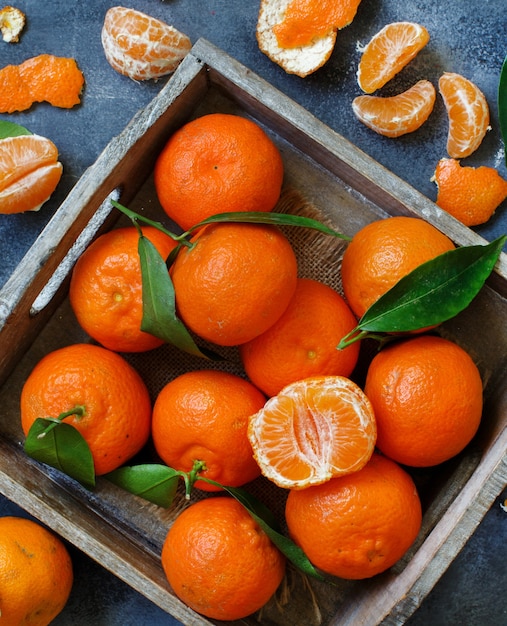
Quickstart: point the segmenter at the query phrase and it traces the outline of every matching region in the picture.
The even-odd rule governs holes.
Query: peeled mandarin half
[[[457,159],[445,158],[439,161],[432,179],[437,184],[438,190],[436,203],[443,209],[467,226],[473,226],[482,224],[488,221],[498,207],[507,197],[507,180],[501,177],[495,168],[483,166],[477,168],[461,166]]]
[[[157,79],[173,72],[191,48],[191,42],[189,38],[172,26],[164,22],[139,11],[133,9],[117,6],[109,9],[105,16],[101,36],[102,45],[107,61],[118,72],[135,80]]]
[[[477,150],[489,129],[490,118],[488,105],[485,96],[477,86],[467,78],[455,73],[446,72],[439,78],[439,90],[444,102],[447,111],[449,122],[449,128],[447,142],[447,151],[450,157],[458,159],[467,157]]]
[[[14,137],[8,137],[0,140],[0,213],[9,214],[37,210],[47,201],[56,188],[62,174],[62,165],[58,160],[58,151],[54,143],[47,138],[37,135],[21,135]]]
[[[406,66],[420,51],[429,41],[429,33],[425,27],[416,23],[406,22],[395,22],[385,26],[371,39],[362,52],[357,73],[358,84],[365,93],[370,94],[382,87]]]
[[[255,458],[261,469],[262,474],[280,487],[292,489],[301,489],[326,482],[333,477],[350,473],[361,469],[373,454],[376,438],[376,425],[373,410],[367,397],[357,385],[349,379],[341,376],[317,376],[298,381],[285,387],[279,394],[270,398],[262,409],[250,418],[248,434]]]
[[[383,97],[368,95],[357,96],[352,103],[353,112],[362,123],[379,134],[389,137],[397,137],[415,131],[427,120],[433,109],[436,97],[436,90],[430,81],[422,80],[404,92],[390,97]]]

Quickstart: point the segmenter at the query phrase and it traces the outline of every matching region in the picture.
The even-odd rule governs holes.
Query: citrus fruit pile
[[[200,469],[194,484],[200,496],[179,515],[169,529],[161,553],[161,563],[175,595],[197,612],[218,620],[240,619],[260,609],[273,596],[285,576],[286,558],[242,504],[222,491],[221,484],[235,489],[259,480],[286,502],[283,521],[291,538],[323,574],[348,579],[370,578],[392,567],[414,543],[421,529],[422,504],[409,468],[434,467],[454,457],[468,445],[478,430],[482,412],[482,382],[479,370],[465,350],[433,329],[395,337],[373,357],[365,357],[366,376],[358,376],[361,341],[336,349],[341,339],[353,331],[363,313],[399,280],[418,266],[454,248],[452,241],[433,226],[416,217],[392,217],[368,223],[349,239],[339,271],[343,293],[318,278],[301,278],[298,252],[281,227],[263,223],[237,221],[233,213],[259,217],[272,212],[280,198],[284,165],[276,144],[255,121],[229,114],[208,114],[186,124],[169,139],[156,164],[154,181],[161,208],[184,232],[182,236],[151,226],[121,226],[99,236],[80,257],[71,276],[69,299],[78,323],[93,341],[57,349],[40,360],[27,379],[21,394],[21,421],[26,434],[37,417],[59,417],[79,430],[89,446],[97,476],[106,474],[130,461],[151,439],[153,460],[189,475],[198,461]],[[173,281],[175,312],[196,340],[211,348],[225,348],[238,356],[233,374],[230,361],[207,361],[178,375],[170,373],[161,388],[150,395],[147,384],[129,362],[129,354],[163,351],[162,339],[141,329],[143,314],[143,269],[137,244],[147,240],[168,263],[163,273]],[[201,149],[212,136],[213,150]],[[201,222],[218,214],[223,221]],[[156,294],[165,306],[167,293]]]

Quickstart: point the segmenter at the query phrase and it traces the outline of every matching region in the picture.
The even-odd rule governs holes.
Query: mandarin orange
[[[452,241],[435,227],[417,217],[395,216],[375,221],[363,227],[354,235],[343,256],[341,268],[342,284],[346,300],[356,315],[360,318],[374,302],[404,276],[423,263],[455,247]]]
[[[482,224],[488,221],[500,205],[507,197],[507,182],[495,168],[486,166],[474,167],[462,166],[458,160],[445,158],[439,161],[432,179],[437,184],[438,190],[436,202],[439,206],[467,226],[474,226]]]
[[[359,354],[359,341],[342,350],[337,350],[338,343],[346,334],[355,328],[357,321],[354,315],[340,294],[329,286],[319,281],[307,278],[300,278],[293,297],[284,313],[269,329],[257,337],[240,346],[240,354],[245,371],[251,381],[269,396],[275,395],[289,384],[310,376],[323,375],[333,375],[350,376],[357,362]]]
[[[12,516],[0,517],[0,605],[2,626],[48,626],[61,612],[67,603],[73,584],[74,577],[71,557],[63,541],[39,523],[28,519]]]
[[[154,174],[154,183],[159,200],[167,215],[184,229],[188,230],[204,219],[218,213],[242,211],[271,211],[279,200],[284,174],[282,157],[276,145],[261,127],[253,121],[238,115],[212,113],[198,118],[187,123],[172,135],[157,159]]]
[[[102,347],[88,344],[74,344],[50,352],[37,363],[23,385],[20,401],[21,423],[25,436],[37,418],[57,417],[79,406],[84,407],[84,414],[67,417],[64,422],[75,427],[87,442],[93,458],[96,476],[113,471],[141,450],[149,438],[151,426],[151,400],[145,384],[136,370],[119,355]]]
[[[171,274],[175,290],[177,311],[184,324],[198,336],[217,345],[236,346],[252,339],[265,331],[278,320],[290,302],[297,285],[297,260],[292,246],[279,229],[268,225],[239,223],[220,223],[207,225],[199,231],[192,240],[192,248],[182,247],[171,269]]]
[[[189,38],[172,26],[140,11],[119,6],[109,8],[105,16],[101,33],[101,40],[106,59],[116,71],[135,80],[157,79],[173,72],[191,48],[191,42]]]
[[[163,546],[161,557],[163,568],[174,593],[193,610],[212,619],[231,621],[240,620],[257,611],[268,602],[278,588],[285,574],[285,559],[243,506],[233,498],[220,496],[202,500],[191,505],[178,516],[168,533]]]
[[[490,127],[490,117],[488,103],[483,93],[473,82],[457,73],[445,72],[439,79],[439,91],[442,97],[447,111],[449,126],[447,141],[447,151],[450,157],[458,159],[469,156],[478,149]]]
[[[9,214],[38,210],[48,200],[55,190],[61,178],[63,169],[62,164],[58,160],[58,150],[55,144],[47,138],[37,135],[28,134],[0,139],[0,214]]]
[[[206,464],[202,475],[226,486],[241,486],[260,475],[260,470],[253,457],[252,449],[247,436],[248,418],[264,406],[265,397],[253,384],[238,376],[225,372],[210,370],[193,370],[185,373],[168,382],[158,394],[153,408],[152,437],[157,453],[167,465],[180,471],[190,472],[196,459]],[[196,487],[206,491],[215,491],[219,488],[203,481],[196,481]]]
[[[332,477],[357,471],[365,465],[373,453],[376,437],[376,427],[373,409],[368,399],[359,387],[349,379],[341,376],[316,376],[292,383],[267,401],[264,407],[250,418],[248,434],[256,460],[264,476],[280,487],[292,489],[301,489],[328,481]]]
[[[291,489],[287,498],[285,514],[289,532],[292,538],[303,550],[314,565],[328,574],[346,579],[366,579],[387,570],[403,557],[415,540],[420,530],[422,517],[421,504],[414,482],[407,472],[390,459],[374,453],[368,463],[357,472],[334,478],[323,484],[296,491]]]
[[[133,225],[112,230],[100,236],[85,250],[76,263],[72,273],[69,291],[70,303],[79,324],[91,337],[108,349],[120,352],[140,352],[150,350],[162,345],[162,340],[140,329],[143,315],[143,302],[141,264],[138,251],[139,231]],[[176,244],[173,239],[153,226],[142,227],[142,234],[153,244],[165,260]]]
[[[436,90],[430,81],[421,80],[405,91],[396,95],[388,97],[365,95],[356,97],[352,103],[353,112],[360,121],[368,127],[381,135],[389,137],[397,137],[417,130],[429,117],[433,109],[436,97]]]
[[[429,33],[425,27],[416,23],[406,22],[395,22],[386,25],[374,35],[362,51],[357,73],[358,84],[365,93],[370,94],[382,87],[404,68],[421,50],[429,41]]]
[[[482,412],[483,392],[481,376],[477,367],[466,351],[455,343],[437,336],[423,335],[388,346],[375,355],[368,369],[365,386],[365,392],[373,405],[378,427],[377,446],[385,455],[404,465],[422,467],[437,465],[455,456],[471,441],[479,426]]]

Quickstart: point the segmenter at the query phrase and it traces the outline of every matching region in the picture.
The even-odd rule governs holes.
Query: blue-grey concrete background
[[[260,1],[242,0],[129,0],[127,6],[141,10],[172,24],[195,41],[203,36],[250,68],[431,199],[436,199],[436,187],[430,180],[438,159],[445,156],[447,124],[442,100],[438,98],[433,114],[420,131],[395,140],[382,138],[360,124],[351,113],[351,99],[360,93],[355,74],[360,54],[358,47],[365,44],[383,25],[395,21],[416,21],[428,27],[431,41],[412,63],[383,90],[384,95],[402,90],[420,78],[431,79],[435,85],[443,70],[464,74],[481,88],[489,101],[492,127],[478,151],[462,164],[494,166],[507,179],[503,146],[498,125],[497,90],[502,61],[507,52],[507,7],[504,0],[404,0],[362,0],[354,22],[339,33],[333,56],[321,70],[306,79],[288,75],[259,51],[254,34]],[[22,0],[14,4],[27,15],[27,25],[18,44],[0,43],[0,65],[19,63],[35,54],[48,53],[76,58],[87,80],[81,106],[71,110],[56,109],[42,103],[20,114],[1,115],[53,140],[58,145],[65,174],[56,194],[38,213],[0,217],[0,242],[2,254],[0,281],[2,285],[75,182],[106,145],[159,90],[165,81],[136,83],[114,72],[104,58],[99,35],[106,10],[117,3],[112,1]],[[501,494],[473,537],[409,622],[410,626],[434,626],[507,626],[505,592],[507,545],[507,515],[501,507],[507,493]],[[67,609],[53,622],[57,626],[170,626],[178,622],[71,547],[77,579]],[[487,224],[476,229],[488,240],[507,232],[507,202]],[[0,514],[22,514],[18,507],[0,497]]]

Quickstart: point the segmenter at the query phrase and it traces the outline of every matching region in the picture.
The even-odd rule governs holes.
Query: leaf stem
[[[72,409],[62,413],[56,418],[50,417],[44,418],[49,421],[52,422],[47,428],[37,435],[37,439],[43,438],[52,430],[68,417],[73,416],[80,418],[84,416],[86,412],[85,405],[77,405]]]

